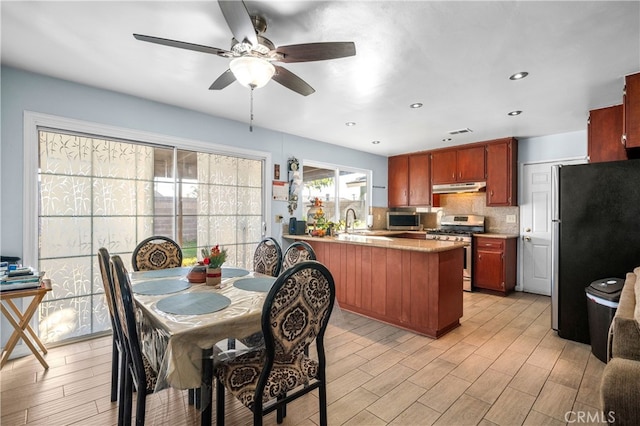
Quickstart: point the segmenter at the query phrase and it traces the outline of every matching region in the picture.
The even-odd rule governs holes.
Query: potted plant
[[[227,255],[227,249],[220,249],[218,244],[209,250],[202,248],[203,262],[207,267],[206,280],[206,285],[213,286],[219,289],[221,282],[221,266],[226,261]]]

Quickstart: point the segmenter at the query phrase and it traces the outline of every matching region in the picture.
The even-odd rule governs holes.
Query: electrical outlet
[[[515,223],[516,221],[516,215],[506,215],[506,222],[509,223]]]
[[[281,223],[283,219],[283,216],[281,215],[276,215],[275,218],[275,222],[277,223]]]

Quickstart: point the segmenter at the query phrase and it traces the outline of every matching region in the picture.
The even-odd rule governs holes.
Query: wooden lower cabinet
[[[516,270],[517,238],[490,238],[476,237],[474,243],[474,263],[472,280],[474,289],[485,289],[501,293],[505,295],[514,290],[516,282]]]
[[[463,248],[440,252],[426,252],[391,249],[353,244],[343,244],[306,240],[313,248],[319,261],[326,265],[332,274],[336,285],[337,298],[340,308],[360,314],[435,338],[439,337],[458,326],[463,313],[462,290]]]

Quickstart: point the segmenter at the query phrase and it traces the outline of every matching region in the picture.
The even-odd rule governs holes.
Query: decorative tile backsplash
[[[441,211],[441,213],[423,213],[421,216],[421,223],[425,229],[438,227],[439,216],[445,215],[464,214],[473,214],[485,216],[485,224],[486,232],[510,234],[519,234],[519,207],[486,207],[486,193],[480,191],[479,193],[445,194],[440,195],[440,208],[431,208],[432,211]],[[372,229],[386,229],[386,216],[387,208],[377,207],[373,207],[373,225]],[[513,219],[515,222],[507,222],[507,219]]]
[[[519,207],[486,207],[486,193],[481,192],[479,193],[449,194],[440,194],[440,205],[446,215],[457,214],[475,214],[485,216],[485,224],[486,232],[512,234],[519,234]],[[507,216],[515,216],[515,223],[507,223]]]

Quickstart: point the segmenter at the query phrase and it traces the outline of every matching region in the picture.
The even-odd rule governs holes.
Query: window
[[[302,170],[303,188],[302,193],[303,213],[309,222],[313,220],[308,213],[314,199],[317,198],[322,202],[322,206],[326,220],[338,223],[345,220],[345,216],[348,209],[352,208],[356,214],[355,228],[366,228],[370,208],[371,190],[371,171],[358,169],[335,166],[309,161],[304,161]]]
[[[99,247],[106,247],[111,254],[119,254],[129,269],[133,250],[139,241],[152,235],[164,235],[180,242],[185,259],[194,261],[201,248],[219,244],[228,249],[227,265],[251,268],[253,251],[263,235],[265,212],[265,174],[267,157],[253,159],[251,155],[209,152],[64,131],[37,126],[37,166],[38,184],[34,186],[39,202],[37,208],[37,251],[30,256],[26,254],[24,260],[44,271],[52,279],[53,289],[40,306],[39,333],[43,341],[49,343],[75,338],[107,330],[110,326],[96,254]]]

